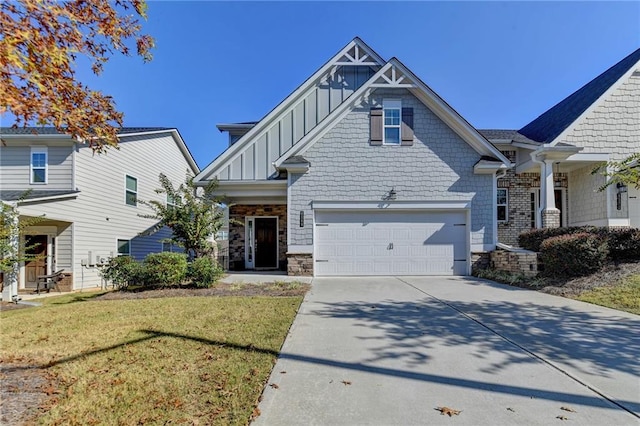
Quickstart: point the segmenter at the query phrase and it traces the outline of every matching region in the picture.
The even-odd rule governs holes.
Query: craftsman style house
[[[64,269],[65,280],[60,285],[69,290],[101,286],[100,269],[110,256],[130,255],[141,261],[148,253],[172,249],[163,240],[169,236],[167,229],[148,236],[138,235],[156,223],[138,215],[151,213],[150,209],[137,200],[157,200],[170,202],[154,192],[160,185],[158,177],[161,172],[177,185],[183,182],[187,173],[196,174],[200,171],[177,130],[168,128],[123,128],[119,137],[119,149],[110,149],[104,154],[94,154],[90,147],[50,128],[0,128],[0,167],[0,201],[16,206],[21,218],[44,217],[27,230],[27,246],[31,246],[42,257],[19,266],[18,288],[22,290],[35,289],[37,277]],[[3,293],[3,299],[12,297]]]
[[[287,269],[290,274],[337,275],[469,275],[473,262],[502,243],[515,244],[519,233],[531,228],[576,225],[638,226],[638,195],[636,189],[610,187],[599,193],[604,177],[590,174],[594,166],[604,161],[619,159],[640,147],[640,49],[520,130],[477,130],[396,58],[385,60],[357,37],[340,51],[260,121],[217,125],[229,134],[229,147],[196,177],[196,183],[219,179],[219,190],[231,202],[229,242],[232,269]]]

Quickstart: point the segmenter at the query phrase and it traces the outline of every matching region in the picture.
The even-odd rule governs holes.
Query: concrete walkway
[[[255,420],[258,425],[311,424],[331,425],[346,424],[414,425],[421,424],[493,425],[510,424],[557,424],[564,418],[572,420],[571,424],[597,424],[640,425],[640,317],[584,303],[473,279],[453,278],[402,277],[398,278],[316,278],[296,319],[269,381],[260,404],[261,415]],[[463,411],[452,419],[434,409],[444,406]]]

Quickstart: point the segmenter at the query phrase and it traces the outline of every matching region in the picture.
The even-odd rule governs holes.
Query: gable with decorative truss
[[[202,171],[196,178],[196,182],[205,181],[216,178],[221,181],[262,180],[276,178],[278,173],[273,166],[273,162],[298,143],[351,97],[363,85],[367,83],[386,62],[359,38],[355,38],[257,124]]]

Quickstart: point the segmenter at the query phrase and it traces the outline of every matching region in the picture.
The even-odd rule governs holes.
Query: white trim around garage
[[[313,201],[312,206],[313,210],[371,210],[458,210],[469,209],[471,206],[471,200],[433,201],[390,201],[382,200],[380,201]]]

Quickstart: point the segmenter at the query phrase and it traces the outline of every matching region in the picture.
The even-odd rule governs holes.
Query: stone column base
[[[313,255],[310,253],[292,253],[287,255],[287,269],[288,275],[293,276],[313,276]]]
[[[560,211],[557,209],[546,209],[542,211],[542,228],[558,228],[561,226],[560,219]]]

